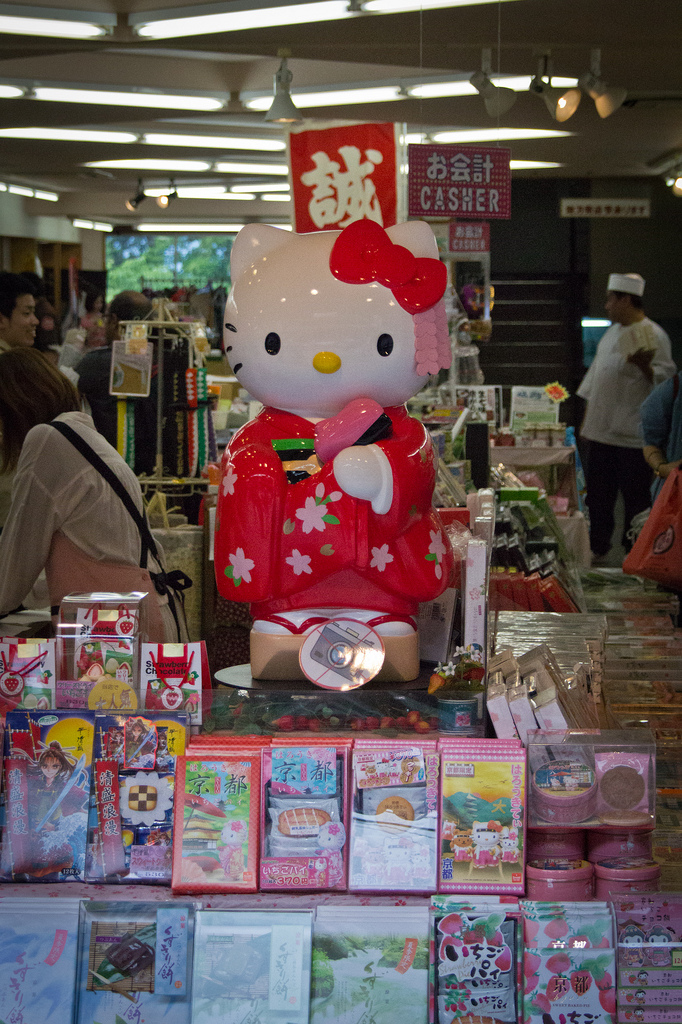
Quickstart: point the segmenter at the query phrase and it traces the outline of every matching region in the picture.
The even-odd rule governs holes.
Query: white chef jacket
[[[640,449],[643,445],[641,427],[640,406],[656,385],[676,373],[677,369],[671,357],[671,344],[668,335],[660,326],[645,318],[645,322],[653,328],[657,341],[657,348],[651,364],[654,378],[651,384],[639,368],[626,360],[620,349],[619,340],[622,331],[628,329],[614,323],[608,328],[599,342],[594,359],[578,389],[577,395],[587,400],[587,408],[581,432],[582,437],[609,445]]]

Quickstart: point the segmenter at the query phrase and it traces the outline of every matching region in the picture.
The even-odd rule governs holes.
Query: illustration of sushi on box
[[[525,768],[525,754],[523,749],[494,752],[482,747],[457,748],[444,742],[441,748],[441,846],[439,892],[477,892],[524,893]]]
[[[3,874],[17,881],[78,881],[84,879],[88,810],[95,713],[58,711],[13,711],[8,713],[6,721],[4,776],[5,780],[6,826],[3,832]]]
[[[175,837],[173,853],[172,887],[175,892],[226,892],[255,891],[257,887],[257,857],[260,768],[260,751],[234,751],[200,760],[191,756],[178,758],[176,776]]]
[[[169,884],[171,876],[175,758],[184,754],[189,717],[186,713],[146,712],[142,714],[96,714],[95,726],[93,786],[90,806],[87,875],[89,881],[102,880]]]

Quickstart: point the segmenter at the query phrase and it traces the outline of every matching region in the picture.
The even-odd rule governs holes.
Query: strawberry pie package
[[[347,770],[350,743],[342,741],[335,745],[326,741],[303,746],[285,745],[263,749],[262,760],[263,793],[262,798],[260,880],[260,889],[323,889],[342,890],[346,888],[347,865],[348,795]]]

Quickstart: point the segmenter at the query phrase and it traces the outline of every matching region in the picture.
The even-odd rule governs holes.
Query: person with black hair
[[[101,347],[107,343],[104,319],[104,296],[102,292],[86,291],[84,299],[85,314],[80,321],[80,327],[86,331],[85,347],[89,349]]]
[[[35,313],[39,321],[35,336],[35,348],[46,354],[50,353],[52,361],[56,363],[60,346],[60,328],[55,308],[47,297],[44,281],[37,273],[25,271],[20,275],[29,282],[36,300]]]
[[[577,392],[588,403],[580,433],[588,442],[586,465],[587,500],[590,519],[590,539],[594,562],[602,560],[609,553],[614,525],[614,512],[619,490],[623,497],[625,518],[622,542],[627,552],[632,545],[627,535],[632,519],[650,505],[651,470],[644,459],[640,407],[656,385],[677,373],[672,359],[670,338],[662,328],[645,316],[643,308],[644,281],[640,274],[610,274],[605,307],[612,323],[600,340],[593,360]]]
[[[16,347],[33,346],[39,321],[36,315],[36,301],[33,287],[29,281],[21,275],[2,271],[0,275],[0,353]]]

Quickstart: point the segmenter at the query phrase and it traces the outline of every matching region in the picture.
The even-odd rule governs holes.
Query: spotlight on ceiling
[[[668,180],[673,194],[679,197],[682,197],[682,170],[677,169],[672,172],[672,177]]]
[[[291,99],[290,90],[293,74],[288,68],[287,56],[280,50],[281,64],[274,77],[274,86],[275,94],[271,105],[263,120],[267,122],[286,124],[299,122],[303,119]]]
[[[542,98],[547,108],[554,119],[561,122],[565,121],[574,113],[578,106],[581,98],[581,94],[579,89],[572,88],[568,90],[553,87],[548,55],[544,55],[539,62],[537,73],[530,83],[529,90]]]
[[[128,210],[132,212],[135,212],[139,206],[146,198],[143,188],[142,179],[138,179],[137,190],[135,194],[125,201],[125,205]]]
[[[516,100],[517,94],[511,89],[495,86],[490,78],[491,70],[491,49],[485,47],[482,52],[482,68],[471,76],[469,80],[471,84],[483,98],[487,113],[492,117],[500,117],[510,109]]]
[[[598,113],[601,118],[606,118],[616,111],[623,103],[627,95],[627,90],[621,87],[610,87],[602,80],[600,64],[601,60],[601,49],[592,49],[591,54],[591,63],[590,72],[580,77],[579,82],[580,88],[593,99]]]
[[[169,185],[169,191],[157,197],[156,202],[158,206],[165,209],[170,205],[170,203],[179,198],[174,182],[172,180]]]

